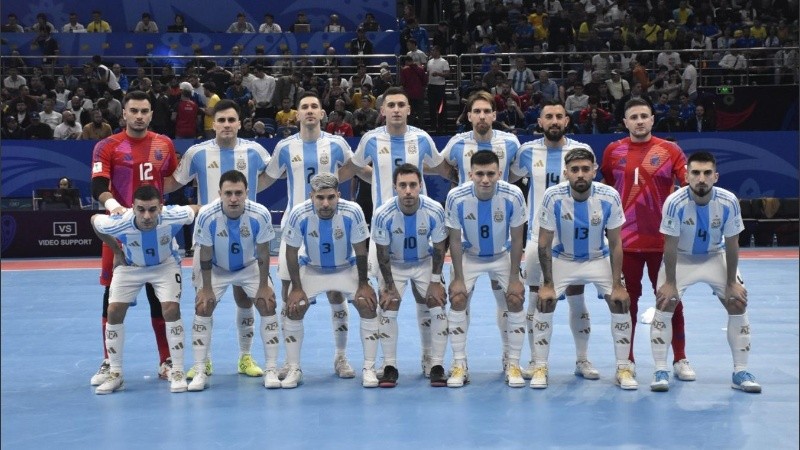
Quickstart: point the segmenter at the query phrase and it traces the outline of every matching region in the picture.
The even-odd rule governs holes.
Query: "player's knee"
[[[170,322],[174,322],[180,318],[180,310],[178,302],[171,301],[167,301],[162,304],[163,317],[165,321]]]
[[[728,299],[724,299],[720,298],[720,300],[729,315],[743,315],[746,311],[746,303],[741,302],[737,300]]]
[[[260,315],[265,316],[270,316],[276,314],[276,301],[274,296],[268,299],[257,299],[254,303]]]
[[[127,303],[109,303],[107,320],[108,324],[119,324],[123,323],[127,309],[128,305]]]

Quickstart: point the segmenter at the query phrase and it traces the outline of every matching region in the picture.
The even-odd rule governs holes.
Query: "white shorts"
[[[529,240],[525,248],[525,258],[524,271],[525,283],[529,286],[541,286],[542,273],[538,253],[538,242],[535,240]]]
[[[160,302],[180,302],[181,292],[181,269],[174,259],[170,258],[157,266],[119,266],[114,269],[109,292],[109,303],[130,303],[134,301],[144,284],[151,283]]]
[[[610,260],[608,256],[603,258],[594,259],[586,261],[575,261],[553,258],[553,268],[552,266],[554,290],[557,298],[561,297],[564,293],[567,287],[571,285],[583,285],[591,283],[595,285],[599,296],[603,297],[610,294],[612,289],[612,274]]]
[[[414,284],[418,293],[424,297],[430,283],[432,271],[431,268],[431,258],[427,258],[421,261],[408,263],[396,262],[391,262],[392,275],[396,289],[401,298],[404,294],[406,287],[410,282]],[[385,285],[382,274],[378,274],[378,279],[381,286]]]
[[[352,300],[358,288],[358,274],[357,267],[354,265],[349,267],[340,269],[319,269],[309,266],[300,266],[300,277],[302,281],[303,290],[311,303],[314,303],[314,298],[319,294],[331,291],[341,292],[347,299]]]
[[[499,255],[491,257],[479,257],[464,253],[462,263],[464,275],[464,281],[467,292],[471,294],[474,288],[477,278],[483,274],[487,274],[491,280],[497,281],[504,293],[507,288],[510,275],[511,265],[509,252],[505,252]],[[451,282],[453,272],[451,270]]]
[[[716,296],[722,298],[724,297],[727,280],[727,263],[725,257],[725,251],[714,254],[691,255],[677,254],[676,275],[676,287],[681,298],[688,287],[697,283],[705,283],[709,285]],[[657,286],[662,286],[666,279],[665,268],[663,262],[658,275]],[[741,275],[737,269],[736,277],[743,286],[744,284]]]
[[[221,299],[230,285],[241,287],[247,296],[252,299],[256,296],[260,281],[259,267],[258,263],[254,263],[238,271],[232,272],[216,266],[212,267],[211,276],[212,288],[217,304]],[[273,286],[271,279],[268,279],[268,285]],[[199,279],[198,286],[202,283],[202,279]]]

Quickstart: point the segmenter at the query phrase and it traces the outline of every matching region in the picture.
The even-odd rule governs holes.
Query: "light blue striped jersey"
[[[289,217],[283,238],[287,245],[300,248],[299,259],[300,265],[308,265],[316,268],[327,269],[339,269],[355,265],[355,259],[352,248],[353,244],[362,242],[369,238],[369,232],[362,209],[357,203],[345,200],[339,199],[336,211],[331,219],[322,219],[318,216],[310,198],[293,209]]]
[[[453,229],[460,229],[462,233],[462,243],[464,252],[476,256],[487,257],[497,255],[510,249],[511,244],[510,235],[510,228],[521,226],[527,221],[527,215],[525,202],[522,192],[515,186],[501,180],[497,184],[495,192],[490,200],[479,200],[475,195],[473,182],[470,181],[450,191],[447,196],[445,220],[446,226]]]
[[[413,215],[405,215],[400,208],[398,197],[394,197],[377,209],[372,219],[372,240],[379,245],[389,246],[391,260],[408,263],[415,262],[429,258],[432,253],[432,243],[438,243],[444,241],[447,236],[444,221],[444,210],[439,203],[424,195],[420,195],[420,202],[418,210]]]
[[[660,232],[666,235],[679,237],[678,252],[684,254],[709,254],[722,252],[725,248],[724,238],[736,236],[744,229],[739,202],[734,194],[722,188],[712,187],[712,197],[707,205],[698,205],[693,199],[689,186],[685,186],[668,196],[663,207]]]
[[[266,170],[270,157],[266,149],[256,142],[238,138],[234,148],[220,148],[215,139],[212,139],[192,146],[186,151],[173,175],[177,182],[184,185],[196,178],[198,183],[198,202],[202,205],[206,205],[219,198],[219,181],[221,174],[234,169],[243,173],[247,179],[249,191],[248,197],[252,202],[256,200],[258,175]]]
[[[575,201],[569,183],[566,181],[558,185],[549,187],[545,192],[539,215],[540,227],[550,231],[554,231],[553,254],[560,259],[582,261],[602,258],[608,255],[609,251],[604,230],[621,227],[625,220],[619,195],[613,187],[595,182],[591,186],[591,194],[586,201]]]
[[[372,162],[373,172],[371,187],[372,191],[373,211],[395,195],[392,181],[394,169],[401,164],[408,163],[414,165],[423,173],[423,165],[430,167],[437,167],[442,160],[433,141],[427,132],[412,126],[407,126],[407,131],[403,136],[393,137],[388,132],[386,126],[381,126],[366,133],[361,139],[353,157],[354,164],[359,167],[363,167]],[[422,194],[426,193],[423,179]]]
[[[348,143],[340,136],[322,132],[318,140],[311,142],[304,142],[298,133],[281,140],[274,149],[272,159],[269,163],[266,170],[267,175],[274,179],[278,179],[287,174],[287,186],[288,200],[286,209],[283,214],[282,227],[285,223],[292,209],[308,199],[311,191],[310,180],[313,176],[319,173],[334,173],[352,157],[353,153]]]
[[[518,155],[511,168],[512,172],[521,177],[529,177],[528,190],[529,225],[527,240],[537,242],[539,227],[538,220],[538,210],[541,204],[546,189],[560,183],[564,168],[563,162],[566,154],[571,150],[577,148],[582,148],[592,152],[591,146],[566,137],[563,147],[547,147],[545,143],[545,137],[524,143],[519,150]]]
[[[473,154],[479,151],[493,151],[498,157],[500,161],[499,166],[502,172],[502,181],[508,181],[510,168],[517,157],[520,146],[519,140],[514,134],[497,130],[492,130],[492,136],[489,142],[478,142],[475,138],[473,130],[453,136],[448,142],[441,154],[442,158],[447,161],[450,165],[458,168],[459,184],[469,181],[468,174],[471,166],[470,161]]]
[[[220,268],[233,272],[238,271],[249,266],[257,261],[257,245],[270,242],[275,236],[271,221],[271,216],[268,209],[254,201],[247,200],[244,205],[244,211],[238,219],[230,219],[223,211],[221,202],[219,198],[210,204],[203,206],[198,214],[194,237],[195,242],[202,246],[213,247],[213,254],[212,263]]]
[[[94,222],[94,226],[97,231],[111,236],[119,240],[123,245],[127,264],[141,267],[161,264],[171,257],[177,264],[180,260],[177,243],[172,239],[181,230],[184,225],[190,225],[194,219],[194,212],[190,206],[164,206],[158,220],[158,224],[153,230],[141,231],[135,224],[135,215],[133,210],[129,209],[122,215],[98,217]]]

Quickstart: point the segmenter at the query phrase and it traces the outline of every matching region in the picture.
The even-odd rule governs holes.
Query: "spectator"
[[[776,52],[774,56],[774,80],[775,84],[779,84],[788,83],[797,84],[800,77],[798,75],[798,53],[796,49],[792,48],[793,43],[790,41],[784,41],[781,49]]]
[[[7,16],[7,23],[2,26],[1,31],[5,33],[10,32],[17,33],[21,33],[25,32],[24,28],[19,24],[17,16],[13,13],[9,13]]]
[[[281,110],[277,112],[275,117],[276,123],[278,127],[292,127],[297,128],[298,121],[297,110],[292,107],[292,101],[288,98],[283,98],[281,102]]]
[[[695,104],[690,101],[687,94],[681,93],[679,97],[679,116],[688,126],[689,119],[694,118],[696,109]]]
[[[78,22],[78,18],[76,12],[71,12],[69,15],[69,22],[65,24],[62,28],[62,32],[83,33],[87,32],[86,28]]]
[[[275,109],[271,103],[275,90],[275,86],[276,82],[274,77],[266,74],[262,66],[256,65],[254,68],[254,78],[252,82],[253,89],[251,93],[255,104],[255,117],[259,118],[270,117],[274,117]]]
[[[745,27],[735,32],[734,37],[741,31],[741,36],[737,38],[735,48],[753,48],[759,46],[758,40],[751,36],[750,28]]]
[[[366,30],[360,26],[357,30],[357,37],[350,41],[350,53],[353,55],[369,55],[373,54],[373,44],[366,36]]]
[[[644,30],[644,38],[650,46],[655,46],[657,43],[659,38],[659,34],[663,31],[660,25],[656,23],[656,18],[651,14],[646,21],[648,22],[641,26]]]
[[[403,88],[410,104],[411,110],[409,121],[411,125],[418,127],[422,127],[422,116],[424,109],[424,102],[425,88],[427,84],[427,75],[424,70],[419,64],[415,63],[411,57],[407,56],[401,59],[404,64],[399,75],[399,83]]]
[[[446,54],[450,53],[452,44],[453,38],[449,30],[447,21],[440,21],[437,26],[437,28],[434,32],[432,40],[433,46],[438,46],[441,52],[442,53]]]
[[[183,14],[176,14],[174,18],[173,24],[168,26],[167,32],[174,33],[187,33],[188,29],[185,24],[185,20]]]
[[[248,63],[247,58],[241,56],[242,47],[239,45],[234,45],[231,49],[231,57],[226,60],[224,64],[224,69],[230,71],[232,75],[241,74],[241,66]]]
[[[242,127],[237,134],[239,138],[246,139],[253,139],[257,136],[253,128],[253,118],[245,118],[242,122]]]
[[[736,50],[734,51],[728,50],[719,62],[718,65],[723,71],[723,76],[726,78],[724,84],[746,84],[746,79],[743,77],[747,74],[748,62],[742,51]]]
[[[137,24],[133,31],[136,33],[158,33],[159,29],[156,22],[152,21],[149,13],[146,12],[141,15],[141,20]]]
[[[64,111],[71,111],[78,119],[81,124],[85,125],[92,121],[92,113],[93,109],[91,106],[87,109],[84,105],[84,101],[78,95],[74,95],[68,103]],[[87,103],[91,104],[90,99]]]
[[[37,16],[37,22],[30,27],[28,31],[38,33],[46,29],[49,33],[57,33],[58,31],[52,23],[47,20],[47,16],[43,13],[39,13]]]
[[[520,108],[516,99],[510,96],[506,101],[506,106],[505,110],[497,112],[496,121],[491,125],[495,128],[512,133],[516,134],[519,132],[519,128],[524,125],[524,114]]]
[[[112,135],[113,131],[110,125],[103,118],[102,112],[98,110],[94,110],[92,113],[92,121],[83,127],[81,132],[80,139],[85,140],[100,140]]]
[[[54,135],[54,130],[40,121],[40,117],[38,112],[32,112],[30,115],[30,124],[25,129],[25,138],[32,140],[52,140]]]
[[[102,97],[106,100],[108,109],[110,114],[114,117],[117,122],[122,115],[122,105],[120,101],[115,98],[109,90],[105,90]]]
[[[91,33],[96,32],[108,33],[112,31],[111,26],[102,18],[102,14],[100,10],[94,10],[91,15],[92,15],[92,20],[86,27],[86,31]]]
[[[486,88],[486,89],[490,91],[495,88],[498,84],[502,82],[507,81],[507,76],[502,70],[501,65],[501,61],[498,59],[493,59],[490,64],[489,71],[484,74],[482,81]]]
[[[680,117],[680,107],[677,105],[672,105],[668,110],[667,115],[658,121],[655,126],[655,131],[668,133],[681,132],[687,131],[685,122]]]
[[[36,39],[35,42],[44,57],[42,59],[42,67],[49,67],[51,70],[55,60],[53,57],[59,55],[59,45],[57,40],[52,37],[50,29],[45,27],[40,30]]]
[[[612,125],[613,123],[613,118],[615,111],[616,101],[611,95],[608,88],[608,84],[601,84],[599,87],[599,92],[597,96],[598,106],[611,114],[612,114]]]
[[[572,95],[568,96],[564,105],[566,111],[570,118],[570,123],[574,124],[578,124],[581,113],[583,109],[587,108],[589,101],[589,96],[584,93],[584,88],[581,84],[574,85],[574,92]]]
[[[357,73],[355,74],[349,79],[348,84],[351,89],[351,96],[355,93],[354,89],[361,87],[366,84],[373,85],[373,80],[371,76],[366,72],[366,67],[363,63],[359,63],[357,69]]]
[[[80,139],[82,132],[82,127],[80,123],[76,121],[76,119],[73,113],[69,111],[65,111],[63,117],[63,122],[58,125],[53,131],[53,138],[56,140],[75,140]]]
[[[531,84],[535,82],[535,77],[533,71],[526,66],[525,58],[520,56],[515,59],[515,67],[510,70],[508,74],[508,79],[511,83],[511,86],[515,93],[520,94],[524,92],[526,84]]]
[[[581,133],[588,134],[598,134],[607,133],[610,125],[613,120],[613,116],[607,111],[599,107],[598,101],[598,97],[590,97],[585,108],[580,111],[577,123]]]
[[[204,113],[203,128],[205,138],[210,139],[215,137],[215,132],[213,128],[213,118],[215,109],[214,108],[216,104],[221,100],[217,93],[217,85],[213,82],[208,82],[203,84],[204,94],[207,99],[207,102],[205,107],[200,110]]]
[[[653,103],[652,107],[654,114],[655,124],[666,117],[670,109],[670,106],[668,102],[668,98],[667,94],[660,94],[657,98],[657,102]]]
[[[339,23],[339,16],[336,14],[331,14],[329,18],[329,22],[323,29],[324,32],[333,32],[337,33],[346,31],[344,27]]]
[[[695,114],[693,118],[686,121],[686,131],[695,132],[704,132],[715,131],[716,129],[715,123],[705,114],[705,107],[702,105],[697,105],[695,109]]]
[[[274,22],[274,17],[271,13],[264,14],[264,19],[263,23],[259,26],[259,33],[281,33],[282,31],[281,26]]]
[[[114,63],[111,69],[116,78],[122,92],[123,96],[129,91],[130,83],[126,74],[122,72],[122,68],[120,64]]]
[[[693,102],[697,99],[697,89],[698,75],[697,70],[690,60],[688,54],[681,54],[681,60],[683,64],[682,82],[683,84],[682,91],[688,94],[689,99]]]
[[[559,89],[557,84],[552,80],[549,79],[549,73],[546,69],[539,72],[539,80],[533,83],[534,92],[539,92],[542,96],[542,102],[545,103],[558,98]]]
[[[46,98],[43,102],[43,111],[40,112],[40,120],[49,126],[54,130],[55,130],[58,125],[62,123],[62,114],[58,112],[54,111],[54,100],[50,98]]]
[[[406,28],[402,30],[400,40],[402,47],[407,52],[414,50],[408,46],[408,42],[412,39],[416,42],[419,50],[424,54],[428,53],[429,38],[426,30],[420,26],[416,18],[409,18],[406,23]]]
[[[373,32],[380,31],[380,24],[376,20],[373,14],[369,12],[365,14],[365,18],[363,22],[359,26],[359,28],[363,28],[364,31]]]
[[[364,118],[362,123],[366,128],[366,130],[370,130],[376,127],[379,116],[378,110],[374,107],[375,100],[373,97],[372,101],[369,97],[362,96],[359,101],[359,108],[355,110],[353,114],[357,124],[359,114],[363,114]],[[354,131],[355,133],[355,126]]]
[[[192,98],[193,94],[193,88],[191,84],[187,82],[181,82],[179,86],[180,90],[180,97],[178,101],[175,105],[172,114],[173,121],[175,124],[175,137],[178,139],[193,139],[197,137],[197,128],[198,116],[200,112],[199,104]]]
[[[19,95],[15,98],[11,100],[11,104],[17,104],[21,102],[25,103],[26,107],[26,113],[37,111],[38,112],[40,108],[38,100],[34,97],[30,95],[29,86],[24,85],[19,88]],[[23,124],[22,118],[18,118],[19,123]]]
[[[251,23],[247,22],[245,14],[240,12],[236,17],[236,21],[232,23],[229,27],[226,32],[229,33],[255,33],[255,29]]]
[[[681,0],[679,3],[679,7],[673,10],[673,18],[677,23],[679,25],[685,25],[687,22],[690,16],[694,15],[694,12],[692,8],[688,3],[687,0]]]
[[[297,15],[295,22],[289,27],[289,31],[293,33],[300,32],[310,32],[310,23],[304,11],[300,11]],[[298,29],[298,25],[300,26]]]
[[[55,98],[55,103],[54,110],[61,112],[67,107],[67,104],[70,100],[72,95],[70,91],[66,87],[64,80],[61,78],[57,78],[55,88],[50,92]]]
[[[347,123],[343,121],[343,116],[340,112],[336,111],[332,111],[329,115],[329,122],[326,128],[326,132],[333,134],[345,137],[353,137],[354,135],[353,128]]]
[[[407,42],[408,51],[406,55],[408,57],[416,64],[423,67],[426,63],[428,58],[424,52],[418,48],[418,44],[416,39],[409,39]]]
[[[302,92],[302,88],[300,85],[300,78],[296,71],[279,77],[276,81],[272,102],[273,105],[280,105],[284,98],[288,98],[291,105],[296,105]]]
[[[680,68],[680,54],[672,49],[672,43],[668,41],[663,41],[663,51],[658,54],[656,61],[657,67],[665,66],[671,71]]]
[[[375,81],[373,93],[376,97],[380,96],[390,87],[395,85],[393,77],[391,71],[387,68],[381,68],[379,77]]]
[[[361,103],[364,99],[368,101],[368,105],[372,108],[375,108],[376,101],[376,97],[372,93],[372,88],[371,84],[367,83],[362,86],[359,92],[355,92],[352,97],[351,101],[351,105],[353,108],[357,108],[361,106]]]
[[[252,113],[252,107],[253,103],[252,99],[252,95],[249,89],[243,85],[243,81],[241,73],[236,73],[233,77],[233,84],[229,87],[225,93],[225,98],[235,101],[240,109],[239,117],[250,117]]]
[[[344,100],[339,99],[334,102],[334,106],[333,111],[340,113],[343,118],[343,121],[351,125],[354,123],[353,114],[346,109],[347,105]]]
[[[712,40],[708,37],[704,35],[702,29],[698,27],[699,28],[695,29],[693,37],[691,41],[690,48],[696,50],[706,50],[703,53],[704,57],[709,58],[711,57],[711,50],[713,49],[713,45]]]
[[[256,139],[263,138],[271,138],[272,136],[266,131],[266,127],[264,123],[260,121],[256,121],[253,125],[253,131]]]
[[[651,83],[645,67],[640,61],[634,59],[633,63],[632,78],[633,82],[641,84],[643,90],[646,91],[648,90]]]
[[[103,92],[107,90],[111,92],[113,97],[119,101],[123,96],[121,87],[115,74],[107,66],[103,64],[100,56],[95,54],[92,58],[92,65],[94,68],[91,78],[92,85],[97,92]],[[121,114],[121,105],[120,108],[120,113],[117,117]]]
[[[7,70],[8,76],[3,79],[3,88],[10,97],[18,96],[21,87],[27,85],[27,81],[24,77],[19,75],[19,70],[15,67],[9,67]]]
[[[3,122],[3,126],[1,132],[0,138],[4,140],[7,139],[25,139],[25,134],[23,129],[19,125],[15,116],[5,116]]]

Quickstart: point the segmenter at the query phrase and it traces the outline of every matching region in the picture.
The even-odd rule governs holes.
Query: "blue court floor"
[[[101,290],[95,269],[2,271],[2,449],[107,449],[356,448],[382,449],[531,448],[705,448],[797,449],[798,441],[798,259],[744,259],[740,266],[748,288],[753,341],[749,368],[764,388],[759,396],[730,389],[731,357],[726,339],[724,310],[707,286],[694,286],[686,294],[687,352],[698,377],[696,382],[673,381],[669,393],[652,393],[649,389],[653,366],[647,325],[637,328],[638,391],[622,391],[613,384],[614,361],[608,309],[589,286],[586,291],[593,322],[590,355],[602,378],[591,382],[573,376],[574,354],[565,301],[558,305],[550,362],[550,386],[547,390],[509,389],[503,382],[493,300],[487,279],[480,279],[473,301],[468,346],[471,383],[462,389],[431,388],[419,372],[419,335],[414,320],[413,300],[406,298],[400,312],[399,385],[394,389],[363,389],[359,379],[339,380],[333,373],[333,346],[329,308],[324,298],[307,313],[303,361],[305,384],[294,390],[264,390],[262,380],[238,375],[232,293],[228,292],[215,313],[213,350],[214,372],[206,392],[171,394],[167,383],[156,378],[157,355],[144,293],[126,318],[125,368],[126,390],[106,396],[96,396],[88,381],[102,359],[100,323]],[[351,307],[348,355],[354,367],[361,368],[357,312]],[[189,330],[194,305],[186,282],[181,309]],[[262,344],[257,337],[252,353],[263,363]],[[641,311],[653,304],[652,294],[641,299]],[[529,360],[527,339],[522,360]],[[187,369],[193,357],[187,352]]]

